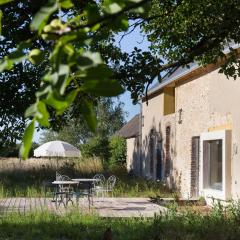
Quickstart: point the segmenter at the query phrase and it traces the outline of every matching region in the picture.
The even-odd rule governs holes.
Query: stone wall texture
[[[219,74],[217,70],[207,71],[200,75],[187,79],[187,81],[175,82],[175,113],[163,116],[163,93],[160,93],[148,101],[148,106],[145,101],[142,104],[142,114],[144,117],[144,122],[142,128],[142,161],[144,174],[148,177],[150,175],[149,158],[149,139],[152,129],[154,129],[156,137],[161,140],[162,148],[162,154],[164,160],[165,148],[165,133],[166,126],[171,126],[171,154],[172,166],[170,184],[175,184],[180,190],[183,197],[190,197],[191,181],[191,139],[195,136],[199,136],[204,132],[227,129],[232,129],[232,150],[231,159],[227,160],[231,162],[231,189],[233,198],[240,196],[240,161],[239,157],[240,145],[240,79],[235,80],[231,79],[227,79],[225,75]],[[152,177],[156,178],[156,171],[157,157],[156,150],[153,154],[155,167],[154,173]],[[156,139],[155,144],[158,142]]]

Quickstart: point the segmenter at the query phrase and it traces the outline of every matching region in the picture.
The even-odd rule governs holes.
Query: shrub
[[[95,137],[91,139],[85,144],[81,145],[81,153],[83,157],[97,157],[101,159],[103,163],[104,163],[108,162],[109,156],[109,142],[107,138],[97,137]]]
[[[109,147],[110,155],[109,164],[110,166],[119,165],[124,165],[126,162],[126,141],[123,137],[117,136],[112,136],[110,139],[109,143]]]

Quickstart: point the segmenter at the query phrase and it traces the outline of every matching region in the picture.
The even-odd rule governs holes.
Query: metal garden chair
[[[100,196],[98,195],[101,194],[103,198],[104,194],[104,190],[103,192],[105,181],[106,181],[104,175],[102,174],[97,174],[92,178],[97,180],[93,182],[92,194],[93,193],[96,197]]]

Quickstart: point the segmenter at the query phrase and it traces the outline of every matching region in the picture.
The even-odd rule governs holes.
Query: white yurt
[[[77,148],[70,144],[66,142],[62,141],[50,141],[40,146],[34,150],[34,156],[37,157],[80,157],[80,152]]]

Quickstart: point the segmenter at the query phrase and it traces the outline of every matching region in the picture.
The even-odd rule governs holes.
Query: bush
[[[102,162],[105,168],[111,167],[121,164],[119,165],[124,165],[126,162],[126,140],[123,138],[119,136],[112,136],[110,139],[106,138],[99,137],[95,137],[91,139],[85,144],[81,145],[81,152],[82,156],[87,158],[92,157],[98,157]]]
[[[107,138],[95,137],[91,139],[85,144],[81,145],[81,153],[83,157],[97,157],[101,159],[103,163],[104,163],[108,162],[109,156],[109,142]]]
[[[126,150],[127,152],[126,145],[126,141],[123,137],[117,136],[112,136],[110,139],[109,143],[109,147],[110,155],[109,164],[110,166],[119,165],[124,165],[126,162]]]

